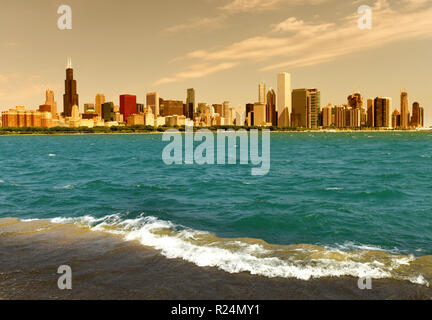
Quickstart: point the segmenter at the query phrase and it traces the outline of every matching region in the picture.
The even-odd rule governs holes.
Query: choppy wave
[[[432,256],[415,257],[411,255],[403,255],[389,252],[377,247],[358,244],[348,243],[332,248],[308,244],[284,245],[273,245],[259,239],[240,238],[236,239],[225,239],[208,232],[195,230],[153,217],[142,215],[134,219],[125,219],[120,213],[99,218],[85,216],[77,218],[55,218],[50,221],[55,224],[73,223],[99,231],[106,232],[122,236],[126,241],[139,241],[142,245],[155,248],[160,251],[162,255],[170,259],[182,259],[202,267],[215,267],[230,273],[248,272],[252,274],[273,278],[274,277],[293,278],[308,280],[313,278],[351,276],[356,277],[370,277],[376,279],[388,278],[407,281],[428,286],[432,278]]]

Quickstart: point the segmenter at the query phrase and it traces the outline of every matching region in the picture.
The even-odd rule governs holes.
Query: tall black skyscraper
[[[195,90],[192,88],[191,88],[187,90],[186,113],[185,114],[187,118],[189,118],[193,120],[195,111]]]
[[[79,100],[77,92],[77,87],[76,80],[73,79],[73,72],[71,60],[69,57],[68,62],[68,66],[66,70],[65,90],[64,99],[64,106],[63,115],[66,117],[70,117],[72,112],[72,108],[75,104],[76,105],[78,106]]]

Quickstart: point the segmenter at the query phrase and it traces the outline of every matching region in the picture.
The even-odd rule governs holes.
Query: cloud
[[[391,9],[385,0],[378,0],[372,8],[372,12],[373,26],[371,30],[359,30],[357,23],[358,15],[354,14],[346,18],[342,23],[336,24],[306,25],[292,37],[288,38],[285,48],[279,48],[275,54],[290,57],[284,62],[273,64],[261,68],[261,71],[275,70],[282,68],[292,68],[313,65],[332,60],[338,57],[387,45],[391,43],[398,42],[425,37],[432,37],[432,22],[429,17],[432,15],[432,5],[426,10],[411,12],[399,12]],[[319,48],[319,50],[312,50],[315,48]],[[302,36],[309,34],[309,36],[304,37]]]
[[[421,9],[397,11],[391,8],[386,0],[378,0],[372,8],[373,18],[373,26],[371,30],[360,30],[357,21],[360,17],[356,12],[338,21],[318,23],[305,22],[294,17],[290,17],[279,23],[271,26],[268,34],[248,38],[219,49],[207,50],[195,50],[183,57],[194,61],[194,64],[201,62],[206,64],[214,72],[230,69],[229,64],[219,70],[213,67],[229,62],[234,66],[247,63],[260,63],[259,71],[279,70],[310,66],[330,61],[339,57],[394,43],[413,39],[432,38],[432,5],[430,1],[428,6]],[[181,77],[174,77],[172,81],[179,81],[185,79]],[[207,75],[205,71],[201,71],[201,76]]]
[[[281,0],[233,0],[219,8],[232,12],[256,11],[265,10],[269,10],[273,9],[283,1]]]
[[[187,79],[192,79],[201,78],[208,75],[224,70],[230,69],[240,64],[236,62],[223,62],[218,64],[213,65],[205,64],[197,64],[190,67],[188,71],[178,73],[170,77],[163,78],[155,82],[155,85],[165,84],[175,82],[181,81]]]
[[[300,6],[307,6],[321,4],[330,0],[231,0],[226,4],[219,8],[228,11],[232,13],[243,12],[250,12],[261,11],[272,10],[276,9],[282,5],[291,7]],[[422,1],[418,0],[416,1]]]
[[[199,18],[199,19],[194,18],[184,23],[172,26],[164,29],[169,32],[174,32],[183,31],[189,29],[195,29],[205,27],[218,28],[223,27],[222,22],[232,15],[245,12],[251,13],[252,12],[259,12],[273,10],[283,6],[291,7],[316,5],[331,1],[333,0],[228,0],[230,1],[217,8],[222,12],[214,14],[216,16]],[[408,1],[423,1],[421,0],[405,0]]]
[[[210,17],[206,17],[198,19],[192,19],[189,21],[185,23],[177,25],[172,26],[165,29],[166,31],[170,32],[174,32],[183,31],[189,29],[193,29],[205,27],[220,27],[222,22],[227,18],[226,15],[219,15],[219,16],[208,18]]]
[[[323,24],[311,25],[305,24],[303,20],[299,20],[295,17],[291,17],[278,24],[274,25],[272,31],[275,32],[295,32],[300,33],[304,35],[312,35],[323,32],[334,26],[334,23],[327,23]]]
[[[415,9],[423,7],[425,5],[431,1],[429,0],[402,0],[402,4],[410,9]]]

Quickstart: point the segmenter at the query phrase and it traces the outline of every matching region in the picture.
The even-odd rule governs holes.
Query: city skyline
[[[153,17],[139,20],[132,11],[142,13],[157,8],[158,4],[144,4],[130,0],[127,7],[118,8],[118,3],[89,3],[77,0],[70,2],[73,12],[74,22],[72,30],[61,31],[56,28],[58,1],[37,4],[6,1],[9,12],[21,12],[22,26],[10,21],[10,34],[6,35],[3,44],[5,59],[2,63],[0,102],[0,111],[23,105],[32,108],[39,105],[46,89],[53,89],[56,102],[62,101],[63,75],[57,71],[64,68],[64,57],[72,56],[79,75],[80,111],[85,103],[93,103],[96,92],[103,93],[107,100],[118,104],[120,93],[136,94],[139,102],[146,102],[146,93],[155,92],[167,99],[186,99],[185,92],[187,88],[195,88],[195,102],[221,103],[228,100],[233,107],[256,102],[256,84],[266,82],[266,89],[278,87],[274,74],[281,70],[292,74],[292,88],[318,88],[321,93],[321,108],[330,103],[337,105],[346,103],[346,95],[358,91],[367,99],[384,95],[393,98],[393,108],[400,108],[399,104],[401,87],[410,93],[409,108],[417,100],[425,109],[425,126],[430,126],[432,121],[430,109],[432,94],[428,89],[427,56],[431,45],[424,40],[431,36],[432,23],[425,19],[432,11],[432,5],[425,2],[414,7],[414,1],[366,1],[374,10],[374,25],[366,39],[376,33],[382,36],[388,31],[388,39],[378,46],[365,47],[366,40],[355,32],[350,39],[359,49],[345,54],[334,54],[330,60],[323,56],[331,51],[327,46],[320,46],[323,57],[308,57],[308,64],[290,55],[266,56],[253,40],[261,39],[264,51],[274,51],[277,46],[283,51],[287,41],[304,38],[304,47],[314,39],[319,45],[321,36],[334,45],[333,32],[350,30],[347,20],[357,17],[358,2],[310,1],[308,7],[297,4],[288,5],[283,1],[275,1],[274,7],[269,1],[256,1],[256,9],[241,5],[241,1],[223,1],[226,5],[212,1],[200,5],[183,19],[168,19],[162,24]],[[208,24],[197,29],[180,22],[187,21],[199,21],[208,14],[232,11],[219,26]],[[127,44],[139,45],[142,38],[137,36],[144,30],[145,43],[153,41],[155,50],[128,50],[129,60],[118,54],[122,46],[115,41],[121,38]],[[182,74],[190,65],[190,60],[205,60],[200,69],[186,72],[190,77],[167,81],[174,74]],[[399,33],[398,37],[386,27],[388,16],[399,17],[401,26],[393,26]],[[104,25],[102,17],[115,16],[119,23]],[[182,13],[193,7],[194,1],[186,1],[181,3]],[[261,22],[251,27],[250,19],[259,17]],[[232,62],[221,59],[229,52],[232,56]],[[125,21],[123,16],[126,12],[132,15],[131,21]],[[228,36],[226,28],[235,26],[235,30]],[[247,44],[251,45],[249,55],[243,50]],[[3,15],[1,20],[6,24],[11,18]],[[36,10],[41,20],[30,14]],[[57,48],[51,54],[46,49],[51,47]],[[28,33],[28,24],[36,31]],[[265,33],[269,25],[275,30]],[[408,2],[412,4],[408,7],[401,5]],[[258,58],[251,63],[253,54]],[[176,17],[175,13],[169,13],[169,17]],[[288,58],[292,64],[283,63]],[[174,8],[181,4],[169,4]],[[253,16],[247,19],[245,12]],[[401,32],[402,25],[407,32]],[[343,43],[346,37],[337,41]],[[181,45],[187,39],[187,45]]]
[[[95,104],[89,103],[84,104],[84,113],[80,113],[79,98],[71,57],[67,61],[63,100],[63,112],[57,114],[57,104],[52,90],[46,90],[46,102],[36,110],[26,110],[26,106],[18,106],[2,112],[1,126],[21,128],[26,127],[91,127],[107,127],[144,125],[156,128],[163,126],[196,126],[200,127],[221,126],[248,126],[315,129],[324,128],[344,128],[413,129],[424,128],[424,108],[417,101],[412,104],[412,112],[409,111],[408,91],[400,90],[400,113],[398,108],[392,108],[392,98],[379,96],[374,99],[367,99],[367,108],[365,108],[364,99],[360,92],[348,95],[346,104],[336,105],[329,104],[321,109],[321,93],[319,89],[291,89],[291,73],[283,72],[277,74],[277,95],[271,87],[266,93],[266,84],[262,82],[258,84],[258,102],[245,104],[236,108],[231,107],[229,101],[225,101],[221,104],[198,103],[197,110],[195,104],[195,88],[187,89],[186,103],[182,100],[167,100],[160,98],[157,92],[146,93],[146,103],[139,103],[136,95],[121,93],[117,107],[113,102],[105,102],[105,95],[100,93],[95,96]]]

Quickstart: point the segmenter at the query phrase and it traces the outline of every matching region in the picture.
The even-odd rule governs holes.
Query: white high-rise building
[[[284,72],[278,74],[277,79],[277,101],[278,123],[278,127],[286,127],[290,126],[290,117],[292,110],[292,102],[291,79],[291,74]]]
[[[262,104],[266,104],[266,84],[263,82],[259,84],[258,95],[258,102]]]
[[[235,117],[236,125],[239,126],[244,126],[245,122],[246,115],[245,112],[245,107],[243,106],[238,106],[235,110]]]

